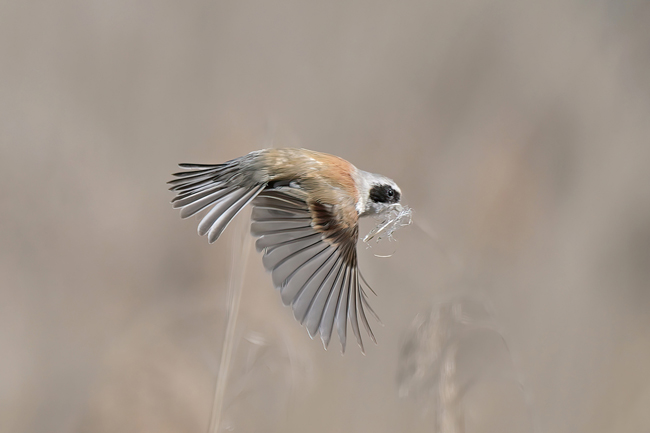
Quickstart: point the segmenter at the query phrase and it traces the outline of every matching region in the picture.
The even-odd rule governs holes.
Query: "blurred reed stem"
[[[218,433],[219,427],[221,423],[225,391],[227,386],[230,364],[233,352],[235,331],[239,310],[244,278],[251,245],[251,239],[246,229],[248,225],[248,219],[240,216],[237,222],[237,227],[233,232],[231,254],[231,267],[229,276],[228,301],[227,307],[228,319],[216,384],[208,433]]]

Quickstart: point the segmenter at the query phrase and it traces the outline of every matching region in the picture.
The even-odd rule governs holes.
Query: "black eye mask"
[[[375,202],[380,203],[398,203],[400,199],[400,193],[392,188],[390,185],[374,185],[371,189],[369,195],[370,199]]]

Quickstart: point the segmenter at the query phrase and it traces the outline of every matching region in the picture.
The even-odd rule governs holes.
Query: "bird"
[[[198,224],[198,234],[207,237],[209,243],[215,242],[233,219],[245,206],[252,203],[251,234],[257,238],[256,249],[263,254],[262,262],[266,270],[270,271],[273,284],[279,290],[283,304],[292,308],[295,317],[307,330],[312,339],[319,335],[326,350],[336,327],[344,354],[346,345],[348,321],[361,351],[365,353],[359,323],[376,345],[376,340],[367,318],[366,309],[379,321],[368,301],[364,286],[374,293],[359,270],[356,245],[359,237],[359,218],[378,215],[400,208],[401,190],[394,181],[384,176],[361,170],[340,157],[307,149],[293,148],[270,148],[255,151],[221,164],[178,164],[184,170],[173,174],[169,189],[177,195],[172,199],[173,208],[180,209],[180,217],[187,218],[209,208]]]

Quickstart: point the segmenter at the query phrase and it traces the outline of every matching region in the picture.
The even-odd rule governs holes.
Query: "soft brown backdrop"
[[[354,344],[342,358],[336,341],[326,353],[294,320],[273,289],[256,253],[251,251],[238,330],[236,361],[228,391],[224,427],[238,431],[380,432],[413,431],[650,432],[650,72],[650,5],[644,1],[333,1],[64,1],[0,2],[0,396],[0,432],[206,432],[224,328],[226,290],[237,223],[213,246],[196,235],[196,220],[180,221],[164,185],[178,162],[220,162],[264,146],[301,146],[340,155],[362,168],[390,176],[399,183],[418,223],[396,233],[397,242],[362,250],[361,265],[379,295],[370,299],[386,326],[374,326],[380,343],[361,355]],[[489,330],[451,343],[457,355],[446,374],[458,391],[445,403],[427,381],[414,378],[409,389],[398,371],[416,358],[427,375],[445,367],[423,348],[399,352],[424,317],[441,302],[466,303],[474,308],[470,327],[489,322]],[[395,252],[391,259],[372,256]]]

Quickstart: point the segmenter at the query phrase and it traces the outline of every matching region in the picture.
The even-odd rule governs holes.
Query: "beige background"
[[[361,250],[361,266],[379,295],[370,300],[386,326],[375,325],[379,346],[369,345],[366,357],[353,344],[342,358],[336,340],[327,352],[298,325],[272,288],[257,253],[250,252],[237,334],[237,349],[224,411],[224,430],[270,432],[650,432],[650,198],[650,5],[643,1],[327,1],[64,1],[0,2],[0,338],[0,432],[206,432],[223,335],[233,242],[241,237],[243,222],[236,222],[214,246],[196,234],[196,219],[180,220],[165,185],[178,162],[221,162],[264,146],[301,146],[340,155],[363,169],[384,174],[398,181],[418,223],[395,233],[397,241]],[[444,318],[451,305],[467,312],[466,320]],[[428,329],[435,335],[422,345],[410,343]],[[444,360],[436,347],[446,345]],[[389,260],[372,255],[394,253]]]

